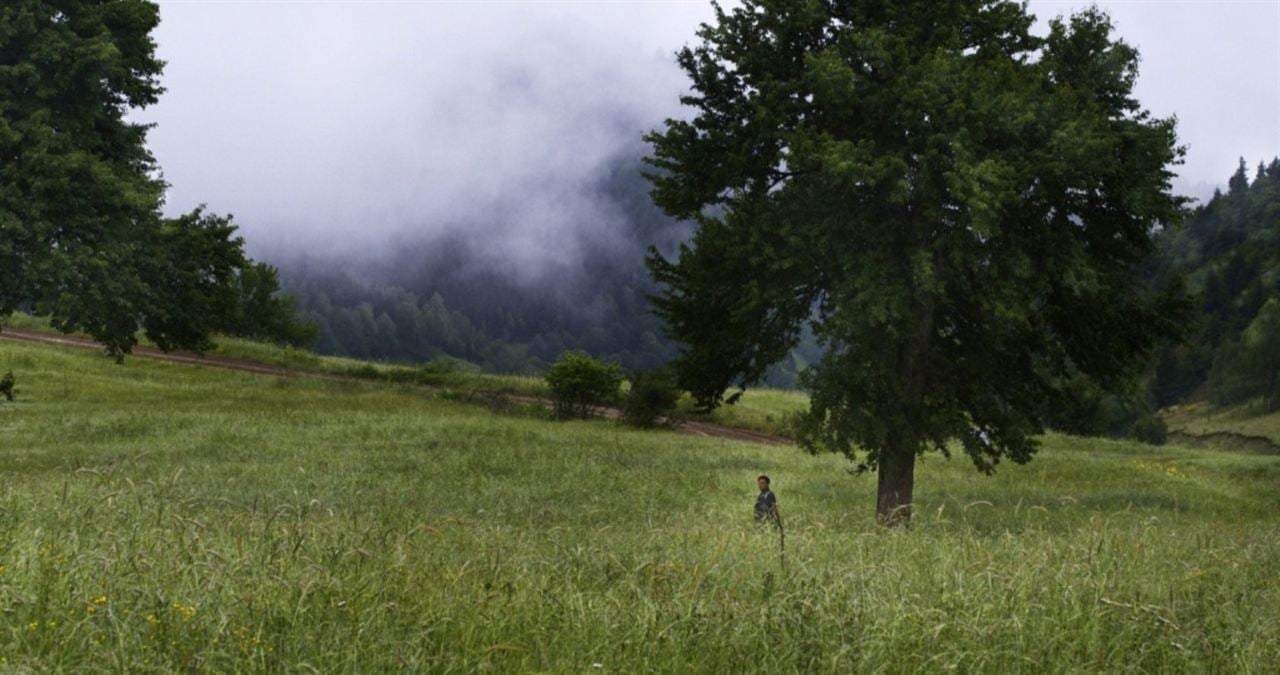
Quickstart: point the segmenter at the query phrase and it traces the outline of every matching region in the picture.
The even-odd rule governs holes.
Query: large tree
[[[140,330],[163,348],[205,349],[212,331],[228,327],[249,299],[237,296],[244,271],[255,274],[229,218],[209,215],[200,210],[169,220],[160,215],[165,186],[145,142],[148,125],[129,120],[129,111],[155,103],[162,91],[158,81],[163,63],[157,59],[151,33],[160,20],[156,4],[140,0],[13,0],[0,5],[0,320],[19,308],[49,317],[57,329],[88,332],[119,358],[133,346]]]
[[[719,405],[728,389],[754,382],[794,345],[807,322],[824,343],[827,356],[807,373],[811,399],[805,444],[843,453],[879,474],[877,515],[885,523],[909,520],[916,456],[932,448],[946,455],[956,442],[983,472],[990,472],[1002,457],[1025,463],[1036,450],[1043,411],[1055,398],[1055,383],[1080,372],[1102,383],[1125,383],[1157,341],[1176,329],[1170,315],[1183,307],[1179,293],[1153,293],[1141,284],[1136,266],[1152,250],[1152,231],[1180,216],[1182,201],[1170,193],[1171,166],[1181,162],[1173,120],[1151,117],[1132,96],[1139,54],[1114,36],[1109,18],[1095,9],[1049,23],[1047,36],[1036,36],[1025,5],[1007,1],[745,0],[701,27],[698,43],[677,53],[693,85],[682,101],[694,114],[651,134],[654,199],[669,215],[698,222],[697,234],[671,261],[652,251],[647,262],[664,289],[655,303],[685,348],[677,364],[682,382],[705,407]]]

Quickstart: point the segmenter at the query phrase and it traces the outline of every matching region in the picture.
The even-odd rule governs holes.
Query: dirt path
[[[217,356],[201,355],[185,352],[165,352],[156,348],[135,345],[130,356],[194,365],[234,370],[259,374],[279,376],[297,376],[331,380],[340,380],[344,378],[332,374],[291,370],[262,363]],[[7,328],[0,332],[0,339],[22,342],[62,346],[103,351],[103,346],[90,339],[77,336],[45,333],[34,331]]]
[[[134,348],[131,355],[137,357],[204,367],[233,370],[271,376],[300,377],[328,380],[357,380],[327,373],[289,369],[251,361],[217,356],[204,356],[183,352],[165,352],[155,348],[138,346]],[[737,441],[776,445],[792,445],[793,441],[782,437],[700,421],[686,421],[675,430],[686,434]],[[90,339],[71,335],[54,334],[18,329],[5,328],[0,333],[0,340],[60,346],[101,351],[102,346]],[[506,397],[513,401],[538,405],[550,405],[549,401],[534,397],[510,395]],[[606,409],[605,416],[616,419],[621,413],[615,409]]]

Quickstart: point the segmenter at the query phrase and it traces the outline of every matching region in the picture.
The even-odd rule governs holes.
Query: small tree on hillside
[[[545,378],[552,392],[556,415],[561,418],[577,418],[586,419],[594,416],[597,409],[615,404],[618,399],[618,392],[623,379],[622,370],[618,365],[595,359],[582,352],[563,353],[550,368]]]
[[[695,220],[700,229],[674,262],[652,251],[648,263],[664,290],[656,302],[674,336],[687,345],[677,364],[681,382],[705,408],[718,405],[727,389],[755,382],[795,345],[806,322],[825,345],[826,357],[806,373],[811,400],[808,447],[838,451],[879,472],[877,514],[883,523],[903,523],[910,517],[916,456],[931,448],[947,454],[956,440],[981,471],[990,472],[1003,457],[1024,463],[1032,457],[1053,383],[1074,370],[1105,384],[1128,381],[1157,341],[1175,330],[1181,295],[1152,296],[1135,270],[1152,249],[1151,232],[1181,216],[1182,201],[1170,194],[1170,167],[1181,159],[1172,119],[1155,119],[1131,96],[1139,62],[1136,49],[1112,37],[1110,20],[1096,9],[1050,22],[1047,38],[1030,34],[1034,19],[1019,2],[976,0],[951,2],[744,0],[699,29],[699,43],[678,53],[678,62],[692,80],[692,92],[682,99],[693,114],[649,135],[655,201],[673,217]]]

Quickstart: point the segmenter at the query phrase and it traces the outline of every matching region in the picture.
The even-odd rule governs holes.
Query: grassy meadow
[[[1280,652],[1280,457],[1049,436],[1035,461],[982,478],[963,460],[927,456],[918,473],[916,522],[908,531],[886,531],[872,524],[874,476],[852,476],[841,458],[595,422],[555,423],[533,407],[495,412],[444,391],[382,381],[343,382],[269,377],[133,359],[120,366],[89,352],[0,342],[0,369],[16,373],[19,400],[0,408],[0,672],[63,671],[740,671],[932,672],[1151,671],[1276,672]],[[786,558],[780,559],[777,533],[751,523],[755,475],[772,474],[786,526]]]

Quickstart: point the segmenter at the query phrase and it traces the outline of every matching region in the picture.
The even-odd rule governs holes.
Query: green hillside
[[[121,366],[88,352],[0,342],[0,368],[17,374],[18,401],[0,405],[0,670],[394,671],[415,670],[589,671],[975,671],[1102,670],[1271,672],[1280,654],[1280,457],[1051,436],[1034,462],[981,478],[964,460],[925,459],[917,484],[917,519],[909,531],[885,531],[873,522],[874,476],[850,476],[844,460],[777,447],[628,429],[607,422],[553,423],[531,409],[496,414],[441,391],[377,381],[345,382],[259,376],[133,359]],[[777,536],[750,523],[755,475],[772,475],[787,527],[785,568],[779,561]]]

